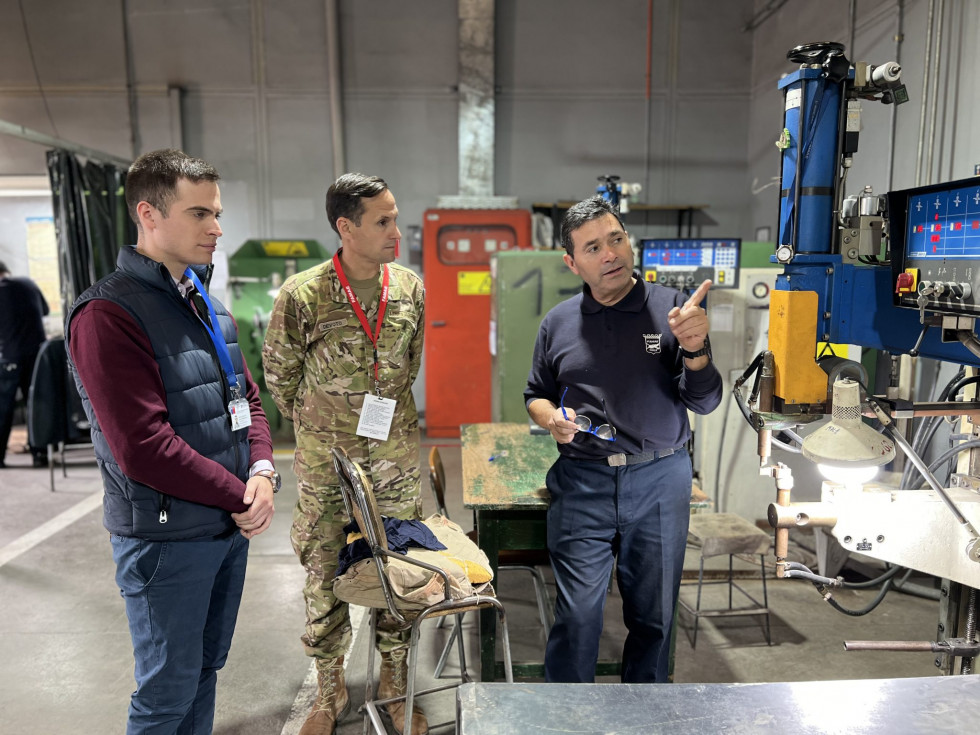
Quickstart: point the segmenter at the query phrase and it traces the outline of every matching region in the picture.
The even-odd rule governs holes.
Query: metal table
[[[980,675],[918,678],[750,684],[515,684],[469,683],[457,689],[457,734],[462,735],[531,735],[538,733],[573,735],[630,735],[722,733],[726,735],[753,735],[760,733],[804,735],[890,735],[910,733],[975,732],[977,724],[977,703],[980,699]]]

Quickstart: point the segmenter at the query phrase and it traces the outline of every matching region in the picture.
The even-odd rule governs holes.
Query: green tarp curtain
[[[47,163],[51,186],[61,274],[61,289],[63,313],[67,314],[74,301],[86,288],[114,270],[118,250],[121,246],[136,243],[136,230],[126,211],[124,192],[125,170],[89,159],[83,165],[73,153],[56,148],[47,152]]]

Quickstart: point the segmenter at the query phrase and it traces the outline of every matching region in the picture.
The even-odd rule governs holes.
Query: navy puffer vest
[[[121,306],[132,316],[150,340],[164,384],[169,421],[177,435],[200,454],[215,461],[244,481],[247,477],[250,460],[247,428],[232,433],[227,407],[230,397],[227,382],[206,329],[179,293],[166,267],[136,252],[133,247],[123,247],[118,255],[117,270],[86,290],[75,302],[66,320],[66,346],[70,345],[71,319],[86,302],[102,298]],[[72,369],[92,431],[92,439],[104,482],[104,525],[111,533],[155,540],[174,540],[216,536],[236,528],[228,511],[187,501],[166,494],[166,478],[161,478],[160,492],[126,476],[116,462],[102,433],[87,394],[72,365]],[[234,322],[221,303],[212,299],[240,386],[245,386],[243,361]],[[209,275],[206,269],[197,269],[205,284]],[[123,389],[118,400],[127,400]]]

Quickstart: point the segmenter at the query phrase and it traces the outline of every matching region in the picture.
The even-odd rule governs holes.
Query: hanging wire
[[[889,578],[884,583],[876,598],[865,607],[857,610],[846,608],[839,603],[831,596],[826,597],[828,603],[835,609],[844,614],[857,617],[865,615],[871,612],[880,604],[887,594],[893,583],[893,579]]]
[[[809,580],[829,605],[841,613],[851,616],[863,616],[873,611],[883,600],[891,588],[896,574],[901,571],[902,567],[893,567],[878,578],[875,583],[884,579],[884,583],[873,601],[864,607],[856,610],[845,607],[835,600],[828,588],[855,587],[860,585],[853,583],[845,583],[841,577],[833,579],[815,574],[806,566],[797,562],[784,562],[784,575],[788,578],[799,578]]]
[[[18,6],[20,13],[25,38],[31,62],[36,83],[41,96],[47,117],[55,137],[60,137],[52,115],[44,89],[41,82],[33,49],[31,41],[23,5],[23,0],[18,0]]]
[[[872,579],[866,580],[862,582],[850,582],[844,581],[842,585],[844,588],[859,589],[864,589],[876,586],[892,578],[900,572],[905,571],[905,568],[898,566],[893,566],[877,577]]]

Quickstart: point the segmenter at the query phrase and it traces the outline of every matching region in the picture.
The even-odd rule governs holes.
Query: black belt
[[[601,459],[587,460],[588,461],[600,462],[612,466],[622,466],[638,464],[650,461],[654,461],[671,455],[683,448],[669,448],[671,449],[658,450],[636,454],[627,454],[623,453],[611,455]]]

